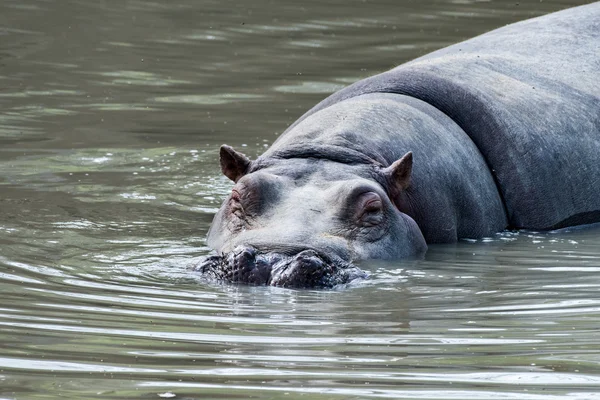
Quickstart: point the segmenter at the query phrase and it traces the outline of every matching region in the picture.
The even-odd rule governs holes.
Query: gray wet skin
[[[491,175],[481,157],[467,157],[478,152],[473,143],[464,144],[465,134],[444,115],[425,103],[405,96],[389,94],[370,94],[341,102],[309,117],[281,138],[257,160],[251,161],[228,146],[221,147],[221,166],[224,174],[235,182],[232,192],[216,215],[208,235],[208,244],[222,255],[211,258],[199,268],[211,276],[228,281],[291,287],[330,287],[364,276],[351,264],[359,260],[407,258],[422,255],[427,248],[425,234],[430,242],[454,241],[463,234],[476,232],[477,236],[490,234],[507,225],[501,203]],[[324,272],[325,276],[316,279],[301,272],[310,269]],[[415,219],[425,226],[436,223],[436,229],[420,229]],[[424,158],[427,153],[437,154],[426,162],[412,162]],[[457,192],[469,195],[458,202],[453,200]],[[297,262],[306,256],[306,250],[311,252],[311,262]],[[431,210],[426,215],[419,211],[424,204]]]
[[[480,238],[508,228],[551,229],[600,221],[600,24],[600,2],[507,26],[462,43],[443,49],[387,72],[358,82],[330,96],[300,118],[257,160],[251,160],[228,146],[222,146],[220,155],[222,172],[236,184],[216,215],[208,235],[208,244],[217,252],[197,268],[205,274],[224,281],[291,287],[331,287],[364,276],[354,263],[368,259],[395,259],[423,255],[429,243],[453,242],[461,238]]]

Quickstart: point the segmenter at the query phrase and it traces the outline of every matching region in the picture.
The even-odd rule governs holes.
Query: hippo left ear
[[[240,178],[246,174],[251,163],[250,159],[243,154],[235,150],[230,146],[226,145],[222,145],[220,149],[220,164],[223,174],[236,183]]]
[[[383,172],[387,178],[390,186],[389,190],[394,198],[401,191],[407,189],[410,185],[413,160],[412,152],[408,152],[400,159],[396,161],[391,165],[383,170]]]

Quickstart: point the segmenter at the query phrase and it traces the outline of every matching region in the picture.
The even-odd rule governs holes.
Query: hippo
[[[329,96],[294,122],[264,154],[253,160],[224,144],[220,150],[220,164],[223,174],[236,184],[215,216],[206,241],[216,251],[195,267],[207,276],[228,282],[297,288],[332,287],[366,276],[357,265],[362,260],[422,257],[429,244],[454,242],[462,238],[482,238],[507,229],[550,230],[600,221],[600,3],[593,3],[509,25],[432,53],[375,76],[357,82]]]

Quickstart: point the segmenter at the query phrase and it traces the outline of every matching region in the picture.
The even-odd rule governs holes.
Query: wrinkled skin
[[[223,281],[289,287],[331,287],[364,276],[355,265],[362,260],[419,257],[430,243],[448,243],[463,238],[481,238],[507,228],[545,230],[600,221],[600,63],[598,57],[600,2],[510,25],[438,51],[356,83],[329,96],[295,122],[264,154],[254,161],[225,145],[220,150],[221,171],[236,184],[216,215],[208,235],[208,245],[216,251],[196,268],[208,276]]]

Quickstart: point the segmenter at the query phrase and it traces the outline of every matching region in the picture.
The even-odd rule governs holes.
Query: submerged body
[[[221,150],[222,172],[237,184],[215,217],[207,243],[218,252],[198,267],[203,272],[227,281],[295,287],[333,286],[363,275],[351,264],[356,260],[402,258],[423,254],[427,243],[453,242],[460,238],[477,238],[510,228],[549,229],[600,221],[600,2],[511,25],[439,51],[389,71],[359,82],[330,96],[294,123],[262,156],[253,161],[225,145]]]

